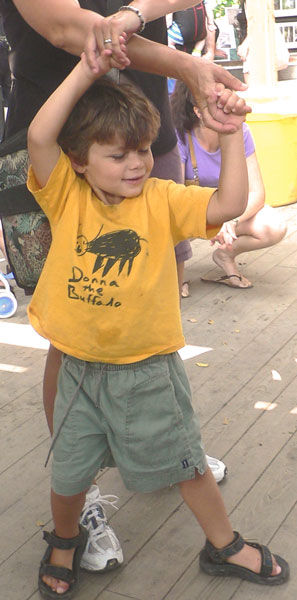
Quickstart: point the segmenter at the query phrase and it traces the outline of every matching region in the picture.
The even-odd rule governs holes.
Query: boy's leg
[[[43,399],[45,414],[47,422],[51,435],[53,434],[53,418],[55,399],[57,391],[57,383],[59,371],[61,364],[62,357],[62,353],[51,345],[50,345],[47,357],[44,374],[43,385]]]
[[[120,543],[115,533],[108,523],[107,518],[102,503],[100,502],[101,496],[99,488],[94,480],[94,482],[86,496],[85,504],[82,506],[83,512],[82,516],[83,524],[87,529],[89,533],[89,540],[82,559],[84,568],[94,571],[102,571],[108,568],[116,567],[123,562],[123,554]],[[46,418],[51,435],[53,432],[53,417],[56,393],[57,393],[57,383],[62,357],[62,353],[52,346],[50,346],[47,357],[44,375],[43,386],[43,399]],[[103,499],[105,504],[110,504],[108,497]]]
[[[226,509],[221,495],[217,485],[209,468],[208,467],[203,476],[196,472],[196,478],[181,482],[179,487],[183,498],[201,526],[207,538],[216,548],[220,549],[230,544],[234,538],[233,530],[227,515]],[[233,563],[249,569],[259,574],[261,567],[261,556],[259,550],[245,544],[242,550],[227,560]],[[276,575],[280,573],[281,569],[273,559],[274,565],[272,575]]]
[[[55,530],[55,534],[59,537],[65,539],[70,539],[78,535],[79,531],[79,517],[85,501],[86,491],[73,496],[63,496],[56,494],[52,489],[51,494],[51,504]],[[50,559],[50,565],[66,567],[72,570],[73,556],[76,549],[66,550],[61,550],[53,547]],[[65,593],[69,586],[65,581],[57,579],[51,576],[43,576],[42,579],[52,590],[60,594]]]

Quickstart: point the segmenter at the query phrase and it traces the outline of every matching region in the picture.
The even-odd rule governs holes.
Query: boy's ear
[[[75,171],[81,174],[84,174],[86,169],[86,165],[82,165],[80,164],[70,155],[69,157],[73,168]]]

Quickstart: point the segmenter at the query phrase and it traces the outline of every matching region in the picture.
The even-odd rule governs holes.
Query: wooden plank
[[[280,347],[286,348],[288,343],[294,332],[291,325],[297,317],[297,304],[295,301],[290,308],[283,312],[281,316],[268,324],[250,343],[243,341],[243,347],[233,348],[225,350],[222,360],[220,356],[220,349],[214,353],[214,358],[210,357],[212,353],[207,354],[206,358],[210,366],[206,369],[200,369],[196,366],[195,361],[191,359],[185,363],[192,387],[194,408],[197,405],[196,397],[199,402],[199,408],[202,424],[206,422],[227,404],[232,397],[239,393],[243,386],[247,386],[249,381],[253,380],[265,365],[276,356]],[[272,361],[271,368],[277,369],[277,363]],[[247,331],[244,339],[248,336]]]
[[[285,410],[293,410],[296,405],[296,396],[294,388],[296,384],[296,366],[294,349],[297,341],[295,336],[293,342],[279,354],[277,362],[273,360],[258,371],[254,378],[241,390],[233,394],[231,399],[208,421],[205,427],[205,437],[212,450],[215,448],[219,455],[225,455],[229,447],[234,445],[256,421],[263,417],[265,420],[268,413],[272,424]],[[271,373],[273,367],[277,368],[282,375],[282,381],[273,381]],[[270,403],[277,403],[275,410],[269,411],[274,406],[269,406]],[[293,417],[291,415],[287,418],[292,421]],[[261,407],[261,402],[268,404]]]
[[[16,462],[25,454],[29,452],[33,449],[40,446],[49,436],[48,429],[44,419],[40,413],[37,413],[25,422],[18,428],[17,433],[13,432],[13,435],[9,432],[1,437],[0,444],[0,473]],[[18,436],[18,444],[15,443],[16,435]]]
[[[0,363],[12,365],[26,368],[26,372],[18,373],[9,372],[2,370],[0,372],[0,408],[7,405],[8,402],[15,400],[15,398],[20,397],[34,386],[40,384],[43,379],[43,374],[46,354],[44,350],[39,350],[22,347],[17,347],[10,345],[0,344]],[[40,403],[42,403],[42,396],[40,396]]]
[[[45,421],[42,399],[42,387],[41,383],[35,385],[20,395],[16,394],[16,399],[6,403],[0,409],[0,445],[6,433],[10,437],[14,431],[18,435],[20,426],[38,414],[41,426]]]
[[[272,551],[284,556],[292,566],[293,576],[289,582],[283,586],[272,587],[258,586],[235,579],[211,578],[200,572],[197,578],[197,561],[196,557],[182,576],[172,588],[166,596],[166,600],[192,600],[197,597],[201,600],[211,600],[215,598],[222,600],[253,600],[257,598],[293,600],[296,596],[296,578],[294,574],[296,570],[296,504],[294,505],[296,497],[296,484],[294,480],[294,467],[293,460],[289,473],[287,469],[286,452],[282,451],[235,510],[232,516],[232,521],[236,528],[249,539],[256,539],[264,543],[268,543]],[[286,475],[285,488],[283,490],[283,482],[275,477],[275,473],[281,474],[285,466]],[[286,447],[286,451],[295,453],[294,441],[292,439]]]
[[[191,297],[182,302],[183,321],[188,343],[214,347],[213,351],[202,357],[211,364],[207,369],[199,369],[195,364],[199,359],[190,359],[186,364],[194,392],[194,405],[200,404],[204,438],[209,452],[225,456],[229,469],[228,479],[221,489],[234,524],[249,535],[255,534],[289,559],[292,566],[292,577],[289,585],[277,589],[257,587],[237,581],[213,579],[198,572],[197,556],[204,537],[187,508],[182,504],[176,487],[155,494],[139,495],[126,490],[116,470],[110,469],[99,474],[98,480],[102,494],[114,493],[120,496],[118,512],[108,511],[113,526],[123,545],[126,567],[102,576],[83,572],[78,600],[160,599],[173,600],[215,600],[254,600],[256,594],[258,598],[293,600],[296,596],[296,509],[293,505],[296,494],[296,480],[293,470],[296,459],[296,449],[294,435],[296,398],[295,327],[297,312],[297,276],[295,259],[297,236],[297,214],[296,205],[278,209],[288,220],[288,235],[280,245],[241,256],[243,267],[256,284],[250,292],[200,284],[199,277],[211,267],[211,248],[202,240],[194,240],[193,273],[195,280]],[[1,491],[0,530],[0,570],[1,590],[6,600],[37,600],[39,596],[36,583],[38,565],[45,546],[37,523],[43,521],[50,528],[49,486],[50,470],[42,468],[49,442],[41,404],[41,388],[45,351],[1,345],[0,362],[16,362],[29,368],[23,375],[0,372],[1,397],[0,404],[0,447],[3,470],[0,475]],[[19,308],[11,322],[27,323],[26,309],[29,299],[18,289]],[[277,407],[270,412],[254,408],[256,400],[275,401]],[[271,371],[274,367],[282,376],[281,381],[272,381]],[[190,323],[187,319],[197,315],[197,324]],[[215,323],[210,327],[208,319],[214,317]]]

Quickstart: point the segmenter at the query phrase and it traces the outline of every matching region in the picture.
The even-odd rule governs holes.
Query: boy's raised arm
[[[227,134],[219,134],[221,153],[222,158],[220,175],[218,189],[211,198],[208,206],[207,215],[207,222],[211,225],[217,225],[235,218],[242,214],[246,209],[248,198],[248,176],[244,145],[242,127],[242,123],[244,119],[233,112],[237,104],[245,101],[229,90],[224,90],[222,94],[225,106],[227,111],[232,111],[226,114],[222,111],[220,118],[237,127],[235,133]]]
[[[40,109],[31,123],[28,132],[28,149],[31,162],[34,172],[40,186],[45,186],[60,156],[60,148],[57,141],[62,128],[76,103],[84,93],[96,79],[106,73],[110,67],[110,51],[106,50],[98,59],[98,63],[99,69],[96,75],[90,70],[83,54],[81,60],[67,77],[48,99]]]

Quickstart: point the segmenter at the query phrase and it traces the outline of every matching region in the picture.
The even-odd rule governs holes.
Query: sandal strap
[[[239,279],[239,281],[242,281],[242,276],[236,274],[232,274],[230,275],[225,275],[220,277],[220,280],[227,280],[233,277]]]
[[[80,525],[80,531],[78,535],[72,538],[62,538],[57,536],[53,530],[53,532],[43,531],[43,538],[50,546],[58,549],[65,550],[71,549],[79,546],[83,543],[84,539],[84,530]]]
[[[262,561],[261,566],[260,575],[267,577],[271,575],[272,574],[273,566],[272,554],[268,547],[255,542],[245,542],[246,544],[255,548],[259,550],[261,554]]]
[[[238,532],[234,531],[234,538],[232,542],[228,545],[220,549],[216,548],[209,540],[206,540],[205,549],[212,561],[218,564],[224,563],[228,558],[238,553],[243,547],[245,543],[242,537]]]
[[[69,584],[72,583],[73,579],[73,572],[72,570],[65,567],[53,565],[51,565],[47,563],[40,564],[39,575],[41,577],[44,575],[53,577],[53,578],[62,580]]]

